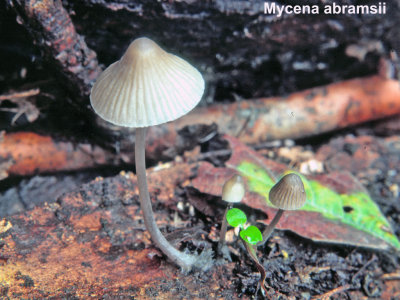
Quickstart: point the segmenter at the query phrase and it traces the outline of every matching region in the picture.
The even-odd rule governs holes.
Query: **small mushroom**
[[[301,208],[305,203],[306,199],[306,195],[303,183],[301,179],[298,175],[294,173],[290,173],[282,177],[271,189],[269,193],[269,199],[272,204],[279,209],[271,222],[266,228],[263,233],[263,241],[258,244],[260,245],[264,244],[269,237],[283,214],[285,210],[295,210]]]
[[[245,194],[245,188],[242,176],[236,174],[226,181],[222,189],[222,200],[228,203],[224,214],[223,221],[221,226],[220,237],[218,245],[218,251],[220,252],[225,243],[225,238],[227,227],[227,218],[226,218],[228,211],[232,208],[234,203],[240,203]]]
[[[135,135],[135,160],[140,202],[146,228],[149,232],[154,243],[173,261],[185,271],[191,270],[197,260],[196,256],[183,253],[172,246],[162,234],[156,224],[153,213],[147,184],[145,160],[145,142],[146,128],[174,120],[184,115],[194,108],[201,99],[204,91],[204,80],[198,70],[182,59],[161,49],[155,42],[145,37],[134,40],[120,60],[110,65],[98,78],[91,91],[90,101],[95,112],[104,119],[116,125],[127,127],[136,128]]]

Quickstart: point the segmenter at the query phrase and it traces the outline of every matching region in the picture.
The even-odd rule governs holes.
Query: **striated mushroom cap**
[[[305,204],[306,199],[306,195],[303,183],[301,179],[298,175],[294,173],[290,173],[281,178],[271,189],[269,193],[269,199],[274,206],[283,210],[295,210],[301,207]]]
[[[227,180],[223,186],[222,193],[222,200],[223,200],[230,203],[236,203],[241,202],[241,201],[245,194],[245,188],[243,180],[241,176],[236,174],[237,175],[232,176],[229,180]]]
[[[163,50],[155,42],[145,37],[134,40],[120,60],[112,64],[100,74],[91,91],[90,99],[92,107],[100,117],[116,125],[128,127],[146,127],[160,124],[177,119],[192,110],[200,101],[204,91],[204,81],[200,72],[184,60]]]

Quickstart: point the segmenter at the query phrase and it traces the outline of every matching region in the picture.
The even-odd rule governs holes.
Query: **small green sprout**
[[[247,220],[247,218],[245,213],[241,210],[237,208],[232,208],[227,212],[226,219],[229,225],[233,227],[238,227],[239,225],[242,229]]]
[[[251,225],[245,229],[240,231],[240,237],[246,242],[252,245],[256,245],[258,243],[262,241],[262,234],[260,230],[255,226]]]
[[[240,237],[246,242],[252,245],[256,245],[258,243],[262,241],[262,234],[259,229],[255,226],[251,225],[246,228],[244,228],[244,226],[247,220],[247,217],[245,213],[241,210],[237,208],[233,208],[228,211],[226,215],[226,219],[229,225],[233,227],[238,227],[241,229],[240,233]]]
[[[246,214],[242,210],[235,208],[231,208],[226,214],[226,219],[229,225],[234,227],[238,227],[241,229],[239,234],[241,238],[246,250],[248,254],[255,264],[261,276],[260,278],[258,287],[261,287],[261,291],[264,296],[268,295],[267,294],[267,290],[265,284],[266,272],[263,266],[259,261],[257,257],[256,250],[257,244],[263,241],[263,236],[260,230],[255,226],[251,225],[246,228],[244,226],[247,220]]]

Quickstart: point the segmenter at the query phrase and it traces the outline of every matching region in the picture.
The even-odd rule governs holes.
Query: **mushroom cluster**
[[[98,78],[91,91],[90,100],[94,111],[103,119],[113,124],[125,127],[135,128],[135,160],[140,202],[145,225],[150,234],[153,241],[161,251],[185,271],[189,271],[196,263],[197,257],[180,251],[173,247],[165,238],[157,226],[155,221],[147,184],[145,158],[145,144],[146,128],[172,121],[184,115],[194,108],[201,99],[204,91],[204,81],[200,72],[184,60],[163,50],[153,41],[145,37],[136,39],[132,42],[120,60],[110,65]]]

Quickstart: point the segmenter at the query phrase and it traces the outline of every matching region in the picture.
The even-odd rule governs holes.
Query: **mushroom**
[[[225,238],[227,227],[227,218],[226,218],[228,211],[232,208],[234,203],[240,203],[245,193],[245,188],[243,180],[241,176],[236,174],[232,176],[229,180],[227,180],[223,186],[222,191],[222,200],[228,203],[224,214],[223,221],[221,226],[219,243],[218,244],[218,251],[221,252],[221,249],[225,243]]]
[[[271,189],[269,193],[269,200],[274,206],[278,208],[278,211],[271,222],[266,228],[263,233],[263,240],[258,244],[260,245],[264,244],[269,237],[283,214],[285,210],[295,210],[301,208],[305,203],[306,199],[306,195],[303,183],[299,175],[294,173],[290,173],[282,177]]]
[[[165,238],[157,226],[154,218],[147,184],[145,160],[145,137],[147,127],[162,124],[176,119],[186,114],[196,106],[201,99],[204,91],[204,81],[200,72],[184,60],[163,50],[153,41],[145,37],[136,39],[132,42],[120,60],[112,64],[100,74],[91,91],[90,100],[94,111],[103,119],[113,124],[125,127],[135,128],[135,160],[140,202],[145,225],[150,234],[153,241],[162,252],[185,271],[191,270],[197,260],[196,256],[184,253],[173,247]]]

